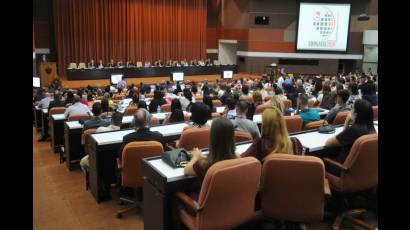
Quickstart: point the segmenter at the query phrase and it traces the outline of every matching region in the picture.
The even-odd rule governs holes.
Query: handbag
[[[324,133],[326,134],[335,133],[335,129],[332,125],[328,125],[324,126],[323,125],[319,127],[318,130],[319,133]]]
[[[162,160],[173,168],[182,168],[186,166],[190,159],[190,156],[186,150],[182,148],[178,148],[180,149],[175,149],[171,151],[169,151],[162,153]]]

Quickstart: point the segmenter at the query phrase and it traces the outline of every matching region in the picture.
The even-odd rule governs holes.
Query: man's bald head
[[[138,109],[134,116],[135,127],[136,129],[148,126],[149,124],[150,126],[151,114],[145,109],[142,108]]]

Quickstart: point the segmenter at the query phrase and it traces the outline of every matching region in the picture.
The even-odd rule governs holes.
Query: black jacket
[[[127,144],[134,141],[156,141],[160,142],[163,146],[164,150],[165,149],[165,145],[164,141],[163,136],[161,133],[157,132],[153,132],[148,129],[150,128],[140,128],[135,132],[133,132],[124,136],[122,145],[118,154],[119,158],[122,159],[122,154],[123,150],[126,145]]]

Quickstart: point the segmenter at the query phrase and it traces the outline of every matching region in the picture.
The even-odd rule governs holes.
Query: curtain
[[[206,39],[207,5],[206,0],[53,0],[55,34],[58,57],[59,74],[62,75],[70,62],[88,62],[93,58],[96,64],[102,58],[104,65],[112,59],[116,62],[120,60],[124,63],[128,60],[139,61],[143,62],[148,61],[152,63],[159,59],[165,61],[170,59],[179,60],[206,59]]]

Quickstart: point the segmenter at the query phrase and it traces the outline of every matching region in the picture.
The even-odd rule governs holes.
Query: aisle
[[[107,229],[111,230],[116,229],[143,229],[143,221],[141,216],[136,214],[126,215],[120,220],[115,217],[116,211],[121,209],[116,199],[109,202],[105,202],[97,204],[90,192],[85,190],[85,185],[83,175],[81,170],[68,171],[64,164],[59,165],[59,158],[57,154],[52,153],[49,141],[45,142],[37,142],[39,135],[33,127],[33,225],[34,229],[44,230],[49,229]]]

